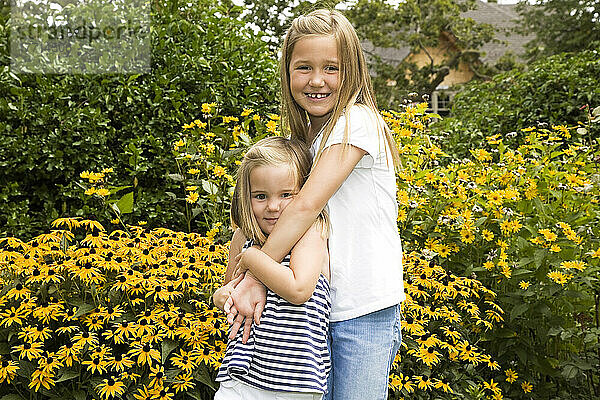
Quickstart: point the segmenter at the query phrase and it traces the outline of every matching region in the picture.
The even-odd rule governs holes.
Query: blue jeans
[[[388,393],[388,379],[390,368],[401,343],[400,304],[353,319],[330,323],[330,329],[329,346],[331,354],[332,368],[328,380],[328,393],[324,396],[323,400],[386,400]]]

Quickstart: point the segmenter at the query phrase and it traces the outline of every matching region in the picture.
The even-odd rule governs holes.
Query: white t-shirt
[[[373,111],[364,106],[355,105],[349,111],[350,127],[348,143],[367,152],[340,187],[327,203],[331,226],[329,245],[331,273],[331,294],[332,308],[330,318],[332,322],[346,320],[368,314],[399,303],[405,299],[403,287],[402,250],[397,225],[396,179],[392,159],[383,136],[378,134],[377,123]],[[343,143],[346,117],[342,114],[326,143],[324,151],[331,145]],[[320,133],[316,138],[311,149],[314,157],[319,148],[323,137]]]

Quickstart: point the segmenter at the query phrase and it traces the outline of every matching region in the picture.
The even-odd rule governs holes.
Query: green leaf
[[[126,213],[124,214],[131,213],[133,210],[134,196],[134,192],[129,192],[120,198],[116,204],[116,205],[121,213]]]
[[[74,379],[79,377],[79,373],[75,371],[69,370],[65,370],[67,371],[64,371],[60,378],[56,380],[56,384],[57,383],[69,380]]]
[[[0,400],[25,400],[24,398],[19,395],[15,394],[7,394],[0,398]]]
[[[209,387],[213,390],[216,391],[218,388],[216,382],[213,381],[206,366],[202,365],[201,365],[194,375],[195,378]]]
[[[11,349],[9,343],[5,342],[0,342],[0,354],[9,354],[11,353]]]
[[[212,195],[217,194],[219,190],[218,186],[211,182],[206,180],[202,180],[201,185],[203,189],[203,190]]]
[[[162,343],[161,348],[161,355],[162,363],[165,364],[168,356],[172,351],[178,347],[178,343],[169,339],[165,339]]]
[[[185,180],[185,176],[184,176],[180,174],[167,174],[167,177],[176,181],[181,181]]]
[[[576,366],[572,364],[568,364],[562,369],[561,374],[565,379],[570,380],[574,378],[578,375],[579,371],[579,370]]]
[[[529,306],[530,305],[526,303],[522,303],[514,307],[511,311],[510,316],[510,320],[512,321],[520,316],[526,311],[528,310]]]
[[[78,308],[77,312],[75,313],[74,318],[77,318],[87,313],[95,308],[95,306],[87,303],[80,302],[75,304]]]

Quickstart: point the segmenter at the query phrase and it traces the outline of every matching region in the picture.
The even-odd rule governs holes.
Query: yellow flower
[[[489,390],[493,392],[494,393],[501,393],[501,389],[498,387],[498,383],[491,379],[489,383],[487,382],[483,382],[483,384],[484,388]]]
[[[579,271],[582,271],[586,269],[586,265],[585,262],[581,261],[565,261],[561,263],[561,267],[564,269],[575,269]]]
[[[527,381],[523,381],[521,385],[522,390],[526,393],[530,393],[532,391],[533,387],[533,385]]]
[[[241,114],[242,117],[248,116],[249,115],[255,111],[251,109],[244,109],[242,113]]]
[[[199,194],[196,192],[192,192],[187,195],[186,200],[187,202],[192,204],[197,202],[197,201],[199,198]]]
[[[137,364],[141,366],[146,365],[146,364],[151,365],[154,361],[159,362],[161,356],[158,350],[153,349],[148,343],[144,344],[137,342],[129,352],[133,357],[137,357]]]
[[[551,242],[555,241],[557,239],[557,235],[553,232],[548,229],[539,229],[538,232],[543,235],[546,241]]]
[[[16,375],[16,373],[19,369],[19,364],[13,360],[5,359],[0,359],[0,383],[5,382],[9,385]]]
[[[520,281],[519,286],[521,289],[526,290],[531,286],[530,282],[526,281]]]
[[[31,374],[31,380],[28,386],[30,389],[34,389],[35,393],[39,390],[41,386],[49,390],[53,386],[56,384],[53,378],[53,374],[37,369]]]
[[[92,195],[96,193],[96,188],[94,187],[92,187],[90,188],[86,190],[85,190],[84,194],[87,195],[91,196]]]
[[[427,391],[431,390],[432,387],[434,387],[434,382],[427,376],[415,376],[414,378],[417,383],[417,387],[420,389],[423,389]]]
[[[226,173],[226,172],[225,168],[219,165],[218,165],[214,167],[213,172],[215,176],[220,177],[224,176]]]
[[[216,108],[216,103],[203,103],[201,107],[202,113],[205,114],[210,114],[212,111],[215,106]]]
[[[198,169],[194,168],[190,168],[187,172],[192,175],[196,175],[202,172]]]
[[[493,232],[490,231],[486,229],[485,229],[483,230],[482,231],[482,237],[488,242],[493,240],[494,236]]]
[[[223,116],[223,123],[226,124],[232,122],[236,122],[240,120],[236,117],[232,116]]]
[[[173,386],[175,390],[175,393],[183,392],[193,388],[195,385],[191,372],[188,372],[184,374],[180,374],[175,377],[175,381],[173,382]]]
[[[514,371],[511,369],[504,370],[507,377],[506,380],[507,382],[512,383],[516,381],[518,377],[518,374]]]
[[[474,241],[475,237],[473,233],[470,229],[464,228],[462,228],[460,232],[461,238],[461,240],[465,243],[471,243]]]
[[[95,193],[96,194],[100,196],[105,197],[110,195],[110,191],[109,190],[104,188],[99,188],[101,189],[97,189]]]
[[[572,275],[568,275],[563,273],[559,271],[552,271],[547,274],[547,275],[551,280],[560,285],[563,286],[572,278]]]
[[[266,125],[267,131],[271,133],[275,133],[276,131],[277,126],[277,122],[272,120],[270,120]]]
[[[494,267],[495,266],[493,262],[491,261],[486,261],[483,265],[484,268],[486,268],[486,270],[491,271]]]
[[[125,384],[121,381],[116,380],[112,376],[106,379],[105,379],[99,384],[96,387],[101,397],[106,400],[115,396],[118,396],[124,393],[126,388]]]

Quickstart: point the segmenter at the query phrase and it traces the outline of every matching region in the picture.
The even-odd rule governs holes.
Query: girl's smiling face
[[[251,208],[261,230],[267,235],[271,233],[281,213],[292,200],[294,196],[299,190],[297,180],[293,173],[290,165],[282,164],[284,165],[265,165],[256,167],[250,172],[249,181],[250,179]]]
[[[338,95],[339,73],[340,65],[335,37],[331,35],[320,35],[318,36],[308,36],[301,39],[295,44],[290,60],[289,68],[290,82],[290,90],[295,102],[308,113],[313,132],[318,132],[329,117],[337,101]]]

